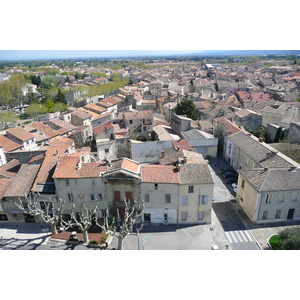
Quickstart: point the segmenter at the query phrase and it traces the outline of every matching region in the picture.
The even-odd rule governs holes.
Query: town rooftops
[[[106,171],[107,167],[103,163],[99,162],[85,163],[81,161],[81,156],[64,155],[59,161],[56,167],[53,177],[58,179],[65,178],[87,178],[100,177],[101,173]]]
[[[298,164],[282,154],[272,147],[263,142],[259,142],[257,138],[251,135],[248,135],[243,132],[239,132],[228,137],[228,139],[236,145],[240,149],[255,161],[260,167],[277,168],[288,168],[292,166],[298,166]]]
[[[28,195],[30,191],[32,185],[34,181],[40,167],[40,165],[34,165],[22,164],[20,169],[17,174],[13,179],[13,180],[10,186],[6,191],[4,196],[7,197],[23,197]]]
[[[130,159],[126,158],[122,158],[122,159],[117,160],[111,163],[111,166],[109,167],[109,171],[120,169],[124,169],[130,171],[130,172],[139,173],[140,165],[139,163]]]
[[[153,129],[154,131],[157,135],[159,140],[162,141],[175,140],[179,140],[180,138],[174,130],[169,126],[161,125],[162,124],[155,126]]]
[[[23,128],[19,126],[17,127],[8,129],[6,132],[7,134],[7,136],[11,136],[16,139],[23,142],[34,138],[34,135],[28,132]]]
[[[77,127],[69,123],[58,118],[54,118],[50,120],[47,123],[51,125],[52,124],[53,124],[58,127],[63,129],[67,132],[72,132],[70,131],[76,130]]]
[[[35,190],[37,184],[46,184],[47,181],[50,180],[51,182],[51,177],[49,180],[49,174],[51,170],[55,167],[60,158],[60,156],[65,154],[69,147],[70,146],[66,144],[58,146],[58,145],[53,146],[49,146],[45,154],[45,157],[43,162],[40,168],[37,176],[33,185],[32,190]]]
[[[142,182],[157,183],[179,183],[178,173],[175,167],[174,166],[162,165],[142,165],[141,168]]]
[[[262,192],[283,191],[296,190],[300,189],[300,168],[293,169],[295,168],[285,169],[261,169],[243,170],[239,170],[240,175],[248,181],[257,191]]]
[[[8,152],[16,150],[23,147],[23,145],[21,145],[14,141],[10,139],[5,136],[0,134],[0,146],[5,150],[3,151]]]
[[[153,114],[151,110],[146,110],[144,111],[136,111],[126,112],[122,112],[118,115],[118,119],[122,119],[124,118],[128,120],[135,119],[153,119]]]
[[[94,128],[93,129],[93,133],[96,135],[106,130],[108,130],[114,128],[111,122],[112,121],[108,121]]]

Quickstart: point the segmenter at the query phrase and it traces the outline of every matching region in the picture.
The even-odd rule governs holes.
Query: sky
[[[192,53],[198,53],[202,51],[196,50],[0,50],[0,61],[13,60],[20,60],[43,59],[49,59],[72,58],[79,58],[102,57],[117,57],[144,56],[167,55],[187,54]]]

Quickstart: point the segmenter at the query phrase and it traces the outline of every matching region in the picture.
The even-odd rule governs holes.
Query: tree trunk
[[[51,226],[52,234],[57,234],[57,231],[56,224],[53,224],[52,222]]]
[[[84,244],[88,244],[89,243],[88,232],[87,230],[84,230],[83,233]]]
[[[118,236],[118,246],[117,250],[123,250],[123,242],[124,238],[122,236]]]

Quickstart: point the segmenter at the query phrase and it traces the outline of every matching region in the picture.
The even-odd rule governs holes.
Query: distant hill
[[[207,50],[197,53],[190,54],[193,56],[255,56],[274,55],[282,56],[291,55],[300,55],[300,50]]]

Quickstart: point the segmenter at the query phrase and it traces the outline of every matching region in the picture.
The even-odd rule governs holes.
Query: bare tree
[[[56,208],[50,196],[48,201],[38,201],[40,194],[30,194],[31,195],[23,200],[19,199],[19,203],[15,203],[17,207],[24,211],[29,213],[34,216],[40,216],[45,223],[51,225],[52,234],[57,234],[57,227],[61,220],[65,200],[59,199]],[[43,207],[40,206],[43,205]]]
[[[64,224],[66,230],[67,229],[71,227],[78,226],[81,231],[83,234],[83,239],[85,244],[89,243],[88,231],[93,224],[93,223],[98,224],[97,220],[98,218],[98,207],[97,202],[94,207],[95,208],[88,208],[86,204],[86,198],[85,198],[83,203],[82,204],[80,212],[76,213],[75,212],[75,204],[73,204],[71,215],[71,220],[67,221],[62,220],[62,224]]]
[[[115,226],[119,229],[117,234],[115,229],[114,234],[114,235],[118,237],[118,245],[117,249],[122,251],[123,247],[123,242],[125,237],[133,233],[133,228],[136,223],[137,219],[142,215],[142,213],[144,206],[144,202],[142,201],[141,200],[138,204],[135,200],[133,203],[128,200],[124,197],[124,216],[123,221],[120,217],[120,207],[116,207],[116,218],[114,218]],[[138,234],[142,228],[142,223],[139,229],[138,230]]]

